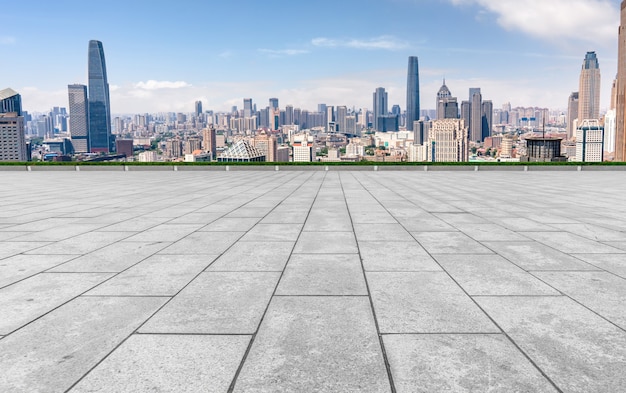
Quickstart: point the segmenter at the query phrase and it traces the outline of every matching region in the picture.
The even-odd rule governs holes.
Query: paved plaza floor
[[[0,392],[612,392],[626,392],[626,172],[434,172],[388,171],[84,172],[0,172]]]

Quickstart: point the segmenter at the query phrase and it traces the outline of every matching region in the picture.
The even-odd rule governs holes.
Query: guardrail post
[[[80,166],[76,165],[75,167],[75,171],[79,172],[80,170]]]
[[[27,171],[29,172],[33,171],[32,170],[31,166],[27,166]]]
[[[528,172],[529,171],[529,167],[528,166],[524,166],[524,172]]]
[[[374,171],[378,171],[378,166],[374,166]]]
[[[582,166],[578,166],[577,171],[580,171],[578,172],[582,171]]]
[[[178,171],[178,166],[173,166],[173,171]]]
[[[275,171],[279,171],[279,167],[277,164],[275,167]]]
[[[225,170],[228,171],[230,171],[230,167],[227,165],[226,167],[225,165]]]
[[[478,172],[479,170],[479,166],[475,166],[474,169],[475,172]]]
[[[124,171],[127,172],[129,171],[129,166],[128,165],[124,165]]]

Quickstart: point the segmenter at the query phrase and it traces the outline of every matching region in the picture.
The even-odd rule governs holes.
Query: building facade
[[[618,65],[617,89],[616,116],[616,128],[615,161],[626,161],[626,0],[621,2],[621,23],[619,29]]]
[[[407,89],[406,123],[407,130],[412,131],[414,122],[420,119],[420,97],[419,74],[419,61],[417,56],[410,56],[408,62]],[[386,113],[382,114],[386,116]]]
[[[216,151],[217,146],[216,137],[216,131],[214,127],[210,127],[202,130],[202,142],[203,150],[207,153],[211,155],[211,159],[216,159]]]
[[[7,89],[0,90],[0,113],[16,113],[18,117],[23,115],[22,110],[21,95],[16,92],[10,88],[5,88]]]
[[[465,162],[469,161],[468,131],[463,120],[459,119],[444,119],[432,121],[431,127],[429,131],[428,140],[426,145],[427,153],[427,161],[432,162]]]
[[[23,162],[28,160],[24,131],[24,117],[17,114],[17,112],[9,112],[5,113],[0,113],[0,161],[16,161]]]
[[[470,113],[469,134],[471,142],[483,141],[483,130],[482,132],[483,125],[482,96],[480,88],[470,88]]]
[[[579,125],[583,120],[590,119],[599,119],[600,113],[600,101],[601,77],[598,59],[595,52],[587,52],[582,68],[580,76],[578,115]]]
[[[103,152],[107,153],[112,150],[110,103],[109,89],[103,45],[100,41],[93,40],[89,42],[88,61],[89,113],[89,134],[90,152]]]
[[[604,127],[601,126],[599,120],[583,120],[577,129],[576,134],[576,161],[581,162],[602,162],[604,158]]]
[[[89,106],[87,94],[87,86],[79,84],[68,85],[69,107],[70,116],[69,123],[69,129],[73,146],[76,153],[86,153],[90,152],[89,147]]]
[[[313,137],[308,134],[300,134],[298,135],[294,135],[294,138],[292,146],[293,150],[293,162],[312,162],[314,157],[314,141]]]
[[[567,129],[566,127],[567,133],[567,137],[570,141],[574,136],[574,132],[576,128],[575,125],[575,121],[578,117],[579,101],[579,92],[572,92],[568,100]]]
[[[377,88],[373,95],[373,126],[375,129],[378,125],[378,119],[382,116],[388,115],[388,94],[383,87],[379,87],[381,88]]]

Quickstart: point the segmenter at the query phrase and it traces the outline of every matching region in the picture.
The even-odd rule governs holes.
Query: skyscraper
[[[253,110],[253,106],[252,99],[250,98],[244,98],[244,118],[248,118],[252,117]]]
[[[581,125],[583,120],[599,119],[600,105],[601,73],[600,72],[599,63],[595,52],[587,52],[582,68],[580,76],[579,101],[578,121]]]
[[[574,122],[578,116],[579,100],[579,92],[573,92],[570,96],[568,102],[567,127],[567,138],[572,139],[575,133],[575,129]]]
[[[346,133],[347,126],[346,122],[347,112],[347,107],[345,106],[338,106],[336,110],[336,116],[337,132],[344,133]]]
[[[21,95],[15,91],[9,88],[0,91],[0,113],[15,113],[19,116],[22,116]]]
[[[419,77],[419,66],[418,57],[414,56],[410,56],[408,62],[407,89],[406,123],[407,130],[412,131],[414,122],[420,119],[420,100]],[[374,124],[377,125],[377,119],[375,114]]]
[[[444,78],[443,84],[437,94],[436,107],[437,114],[436,115],[436,119],[457,119],[459,116],[458,110],[459,111],[457,98],[452,96],[452,94],[448,88],[446,84]]]
[[[196,101],[195,104],[195,113],[196,117],[199,117],[203,112],[202,106],[202,102],[200,101]]]
[[[471,103],[470,116],[469,134],[471,142],[483,141],[482,134],[482,129],[483,125],[482,118],[482,96],[480,88],[470,88],[470,105]]]
[[[89,152],[89,105],[87,97],[87,86],[79,84],[68,85],[69,106],[70,116],[69,126],[72,144],[75,152],[80,153],[84,153]],[[118,129],[117,132],[119,133],[122,131]]]
[[[621,22],[619,30],[618,65],[617,91],[616,118],[616,134],[615,161],[626,161],[626,0],[621,2]]]
[[[493,102],[490,100],[485,100],[482,104],[482,137],[481,141],[484,141],[488,137],[492,136],[493,118]]]
[[[468,139],[468,133],[463,120],[455,119],[445,119],[443,120],[437,120],[433,121],[429,132],[427,144],[427,160],[431,162],[466,162],[469,160]]]
[[[27,161],[28,157],[26,147],[24,131],[24,120],[21,103],[21,96],[12,89],[8,88],[0,91],[0,161]]]
[[[380,87],[376,89],[373,95],[373,125],[375,129],[378,125],[378,120],[379,118],[388,114],[388,95],[384,88]],[[408,114],[407,117],[408,120]]]
[[[279,107],[279,99],[277,98],[271,98],[269,99],[270,109],[278,109]]]
[[[111,124],[110,107],[109,86],[107,77],[105,57],[102,42],[93,40],[89,42],[88,61],[89,108],[89,134],[90,152],[104,152],[108,153],[111,149]]]
[[[461,117],[464,121],[465,127],[468,127],[470,123],[471,113],[471,102],[469,101],[462,101],[461,108]]]

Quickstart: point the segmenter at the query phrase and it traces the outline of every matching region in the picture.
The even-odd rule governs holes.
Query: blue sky
[[[25,109],[36,112],[67,105],[67,83],[86,83],[88,40],[97,39],[104,43],[114,113],[192,111],[194,100],[203,100],[205,109],[226,110],[250,96],[259,106],[266,106],[269,97],[280,97],[280,104],[315,109],[318,103],[371,108],[371,94],[378,85],[388,89],[390,102],[405,107],[407,57],[414,54],[420,57],[422,109],[434,108],[434,97],[444,75],[453,94],[467,100],[468,87],[482,87],[484,99],[492,99],[497,107],[509,100],[513,106],[544,106],[564,109],[570,92],[578,90],[578,75],[586,51],[597,51],[603,76],[602,107],[608,106],[610,86],[617,69],[617,28],[619,24],[619,0],[472,0],[252,1],[225,2],[169,1],[117,1],[97,2],[68,0],[51,2],[22,0],[19,7],[2,6],[3,22],[0,32],[0,53],[11,56],[11,62],[0,61],[0,88],[9,86],[22,93]]]

